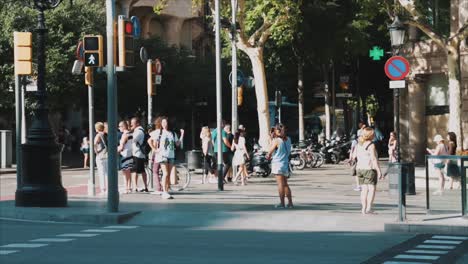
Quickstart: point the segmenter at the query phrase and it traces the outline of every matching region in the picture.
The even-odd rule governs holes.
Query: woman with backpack
[[[161,129],[155,131],[154,137],[156,140],[154,144],[155,152],[155,162],[158,162],[160,165],[163,173],[162,180],[162,186],[163,190],[162,197],[164,199],[170,199],[174,198],[169,194],[170,178],[171,174],[175,173],[175,151],[176,147],[180,146],[184,136],[184,130],[180,129],[181,135],[179,140],[176,133],[170,130],[169,122],[167,117],[161,117]]]
[[[213,143],[211,138],[211,134],[210,130],[208,126],[206,126],[202,128],[202,130],[200,136],[202,143],[202,149],[204,161],[204,174],[202,179],[202,183],[206,183],[206,178],[207,174],[209,176],[208,181],[209,182],[214,181],[212,182],[217,182],[216,180],[215,171],[212,165],[214,162],[214,154]]]
[[[271,144],[270,149],[267,154],[267,159],[271,159],[272,173],[276,175],[276,177],[279,193],[280,203],[274,207],[279,208],[285,208],[285,196],[288,200],[287,208],[293,208],[292,195],[290,188],[287,181],[287,177],[289,174],[289,156],[291,152],[291,142],[290,138],[286,134],[286,128],[283,124],[279,124],[275,126],[273,131]]]
[[[133,138],[132,133],[129,129],[129,125],[128,125],[127,121],[121,121],[119,124],[119,129],[122,134],[118,148],[118,152],[119,152],[121,157],[120,162],[120,169],[125,176],[126,188],[126,194],[131,193],[132,189],[131,184],[131,170],[133,166],[132,144]]]
[[[378,179],[382,177],[381,169],[379,167],[376,148],[373,142],[375,136],[374,129],[367,127],[362,130],[358,145],[355,148],[354,156],[357,160],[356,167],[356,171],[360,186],[361,186],[361,203],[362,207],[361,212],[363,215],[370,214],[374,214],[372,207],[374,201],[377,183]]]
[[[446,160],[438,159],[432,159],[434,168],[434,171],[437,175],[439,179],[439,189],[432,194],[436,195],[442,195],[444,190],[445,184],[444,169],[446,165]],[[433,140],[437,145],[435,149],[431,149],[427,148],[427,152],[431,155],[448,155],[449,153],[448,149],[442,136],[440,135],[436,135]]]
[[[106,193],[107,189],[108,168],[107,163],[108,159],[107,138],[104,132],[104,124],[101,122],[97,122],[95,125],[96,135],[94,139],[94,150],[96,154],[96,164],[99,177],[99,184],[100,190],[102,194]]]

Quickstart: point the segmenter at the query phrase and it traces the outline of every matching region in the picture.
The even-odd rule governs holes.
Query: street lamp
[[[403,165],[401,162],[400,139],[400,120],[399,116],[400,108],[400,93],[398,88],[394,89],[394,107],[395,125],[397,137],[397,156],[398,178],[398,195],[399,199],[398,208],[399,214],[398,218],[400,222],[406,221],[406,198],[405,196],[406,190],[403,189]],[[390,39],[393,52],[393,56],[398,55],[399,50],[404,43],[405,37],[405,28],[396,15],[393,23],[388,27],[389,29]]]
[[[35,9],[39,11],[37,28],[36,29],[38,50],[37,60],[38,70],[36,99],[37,97],[37,105],[33,110],[33,121],[28,133],[26,143],[22,145],[22,172],[20,184],[17,188],[15,196],[15,202],[16,206],[29,207],[63,207],[67,206],[67,191],[62,187],[61,176],[61,152],[64,147],[56,142],[56,137],[51,128],[48,117],[48,109],[46,105],[46,86],[45,81],[46,67],[45,46],[47,30],[45,23],[44,11],[56,8],[64,0],[34,0],[33,3]]]

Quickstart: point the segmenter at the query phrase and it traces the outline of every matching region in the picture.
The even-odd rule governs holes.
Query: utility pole
[[[231,0],[232,18],[231,26],[231,30],[232,62],[232,92],[232,132],[235,133],[238,127],[238,114],[237,89],[238,85],[237,80],[237,54],[236,37],[237,29],[236,24],[237,6],[237,0]]]
[[[107,100],[108,98],[107,111],[108,125],[109,129],[108,134],[108,195],[107,208],[109,212],[118,212],[119,203],[118,184],[117,159],[117,130],[116,132],[117,124],[117,101],[116,71],[114,63],[114,32],[115,10],[115,0],[106,0],[106,20],[107,42]]]
[[[90,75],[89,81],[88,86],[88,104],[89,134],[88,138],[89,142],[89,167],[88,190],[88,196],[96,196],[95,187],[95,164],[94,141],[94,99],[93,101],[94,95],[93,86],[94,74],[94,70],[90,67],[85,67],[86,74]],[[88,81],[85,76],[85,82]]]

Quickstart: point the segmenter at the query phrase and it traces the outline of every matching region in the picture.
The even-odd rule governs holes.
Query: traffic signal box
[[[119,61],[118,66],[123,67],[131,67],[135,66],[134,51],[134,46],[133,23],[128,19],[124,16],[119,16],[118,19],[118,60]]]
[[[153,96],[156,94],[155,83],[155,68],[153,63],[152,60],[148,60],[147,63],[147,91],[149,96]]]
[[[243,102],[243,86],[241,86],[237,88],[237,104],[238,106],[242,106]]]
[[[15,75],[32,75],[32,32],[14,32],[14,59]]]
[[[93,74],[93,68],[89,67],[85,67],[85,85],[92,86],[94,81]]]
[[[84,44],[84,60],[85,66],[90,67],[103,67],[104,65],[103,50],[103,37],[100,35],[86,35],[83,42]]]

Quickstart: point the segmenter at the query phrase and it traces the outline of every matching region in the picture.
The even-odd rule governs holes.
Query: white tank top
[[[373,169],[372,168],[372,163],[371,152],[369,149],[370,143],[367,142],[363,144],[358,144],[356,147],[356,154],[357,160],[356,169],[367,170]]]

